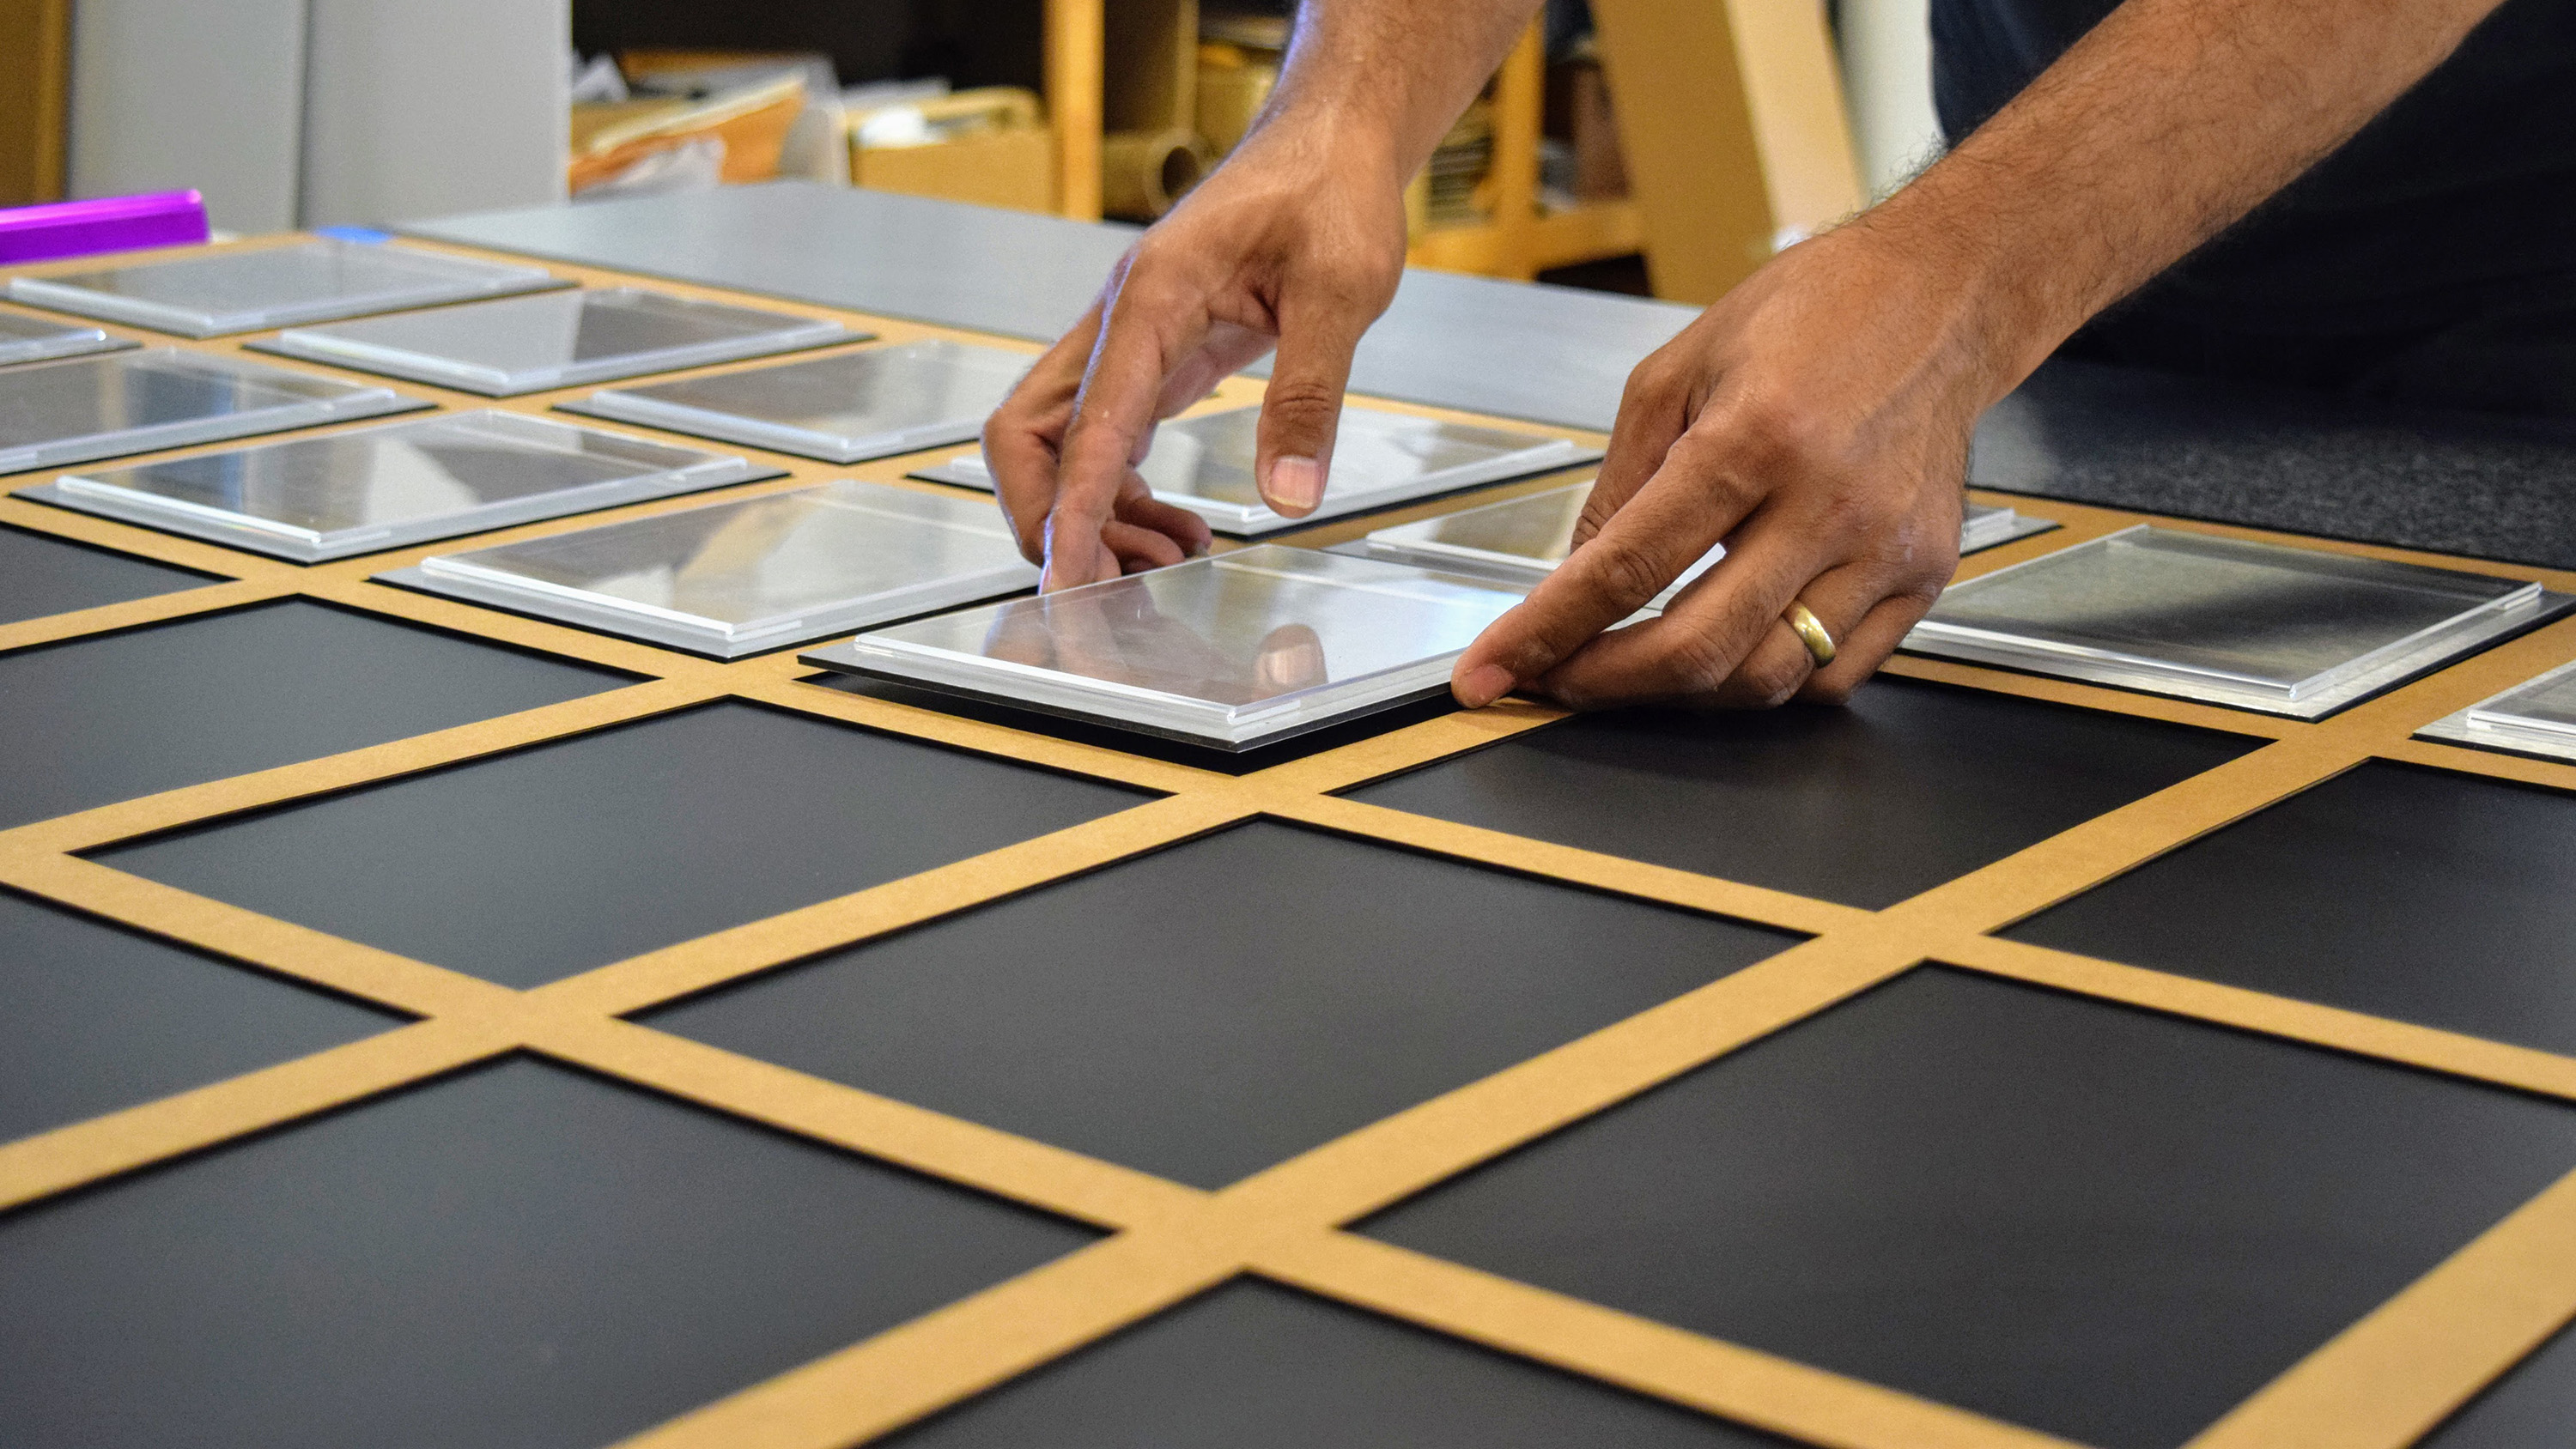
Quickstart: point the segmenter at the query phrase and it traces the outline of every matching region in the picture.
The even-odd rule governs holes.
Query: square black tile
[[[1364,802],[1863,907],[1890,905],[2258,747],[2260,740],[1916,682],[1885,679],[1858,691],[1848,706],[1715,715],[1638,710],[1581,717],[1349,793]]]
[[[0,1056],[0,1142],[26,1136],[359,1039],[397,1024],[404,1019],[18,895],[0,891]]]
[[[2004,932],[2015,939],[2417,1023],[2563,1052],[2576,1052],[2576,794],[2395,764],[2371,762],[2133,870]]]
[[[2576,1165],[2576,1107],[1954,970],[1927,966],[1377,1216],[1363,1230],[1421,1251],[2107,1449],[2172,1449]]]
[[[664,1009],[648,1018],[653,1026],[1201,1186],[1215,1187],[1733,972],[1792,943],[1778,933],[1270,822],[1255,822]]]
[[[1136,1446],[1222,1446],[1231,1449],[1544,1449],[1590,1444],[1635,1449],[1788,1449],[1786,1441],[1602,1383],[1258,1280],[1237,1280],[880,1441],[888,1449],[973,1449],[977,1446],[1046,1446],[1050,1449],[1132,1449]]]
[[[2418,1443],[2422,1449],[2543,1449],[2576,1440],[2576,1327],[2565,1328]]]
[[[195,588],[217,580],[212,576],[15,527],[0,526],[0,625]]]
[[[730,702],[646,720],[264,814],[225,821],[101,852],[97,858],[124,870],[385,949],[523,987],[923,871],[1130,807],[1141,794],[758,706]]]
[[[1090,1241],[1089,1231],[808,1142],[555,1066],[522,1059],[500,1063],[0,1219],[0,1440],[21,1449],[169,1446],[593,1449],[1005,1279]]]
[[[318,604],[294,600],[0,654],[0,736],[13,747],[0,760],[0,828],[167,790],[400,739],[622,687],[629,676],[476,642]]]

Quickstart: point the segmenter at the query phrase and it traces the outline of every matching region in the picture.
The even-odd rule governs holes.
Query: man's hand
[[[1795,698],[1838,703],[1875,670],[1934,601],[1956,565],[1967,443],[1989,376],[1957,294],[1919,284],[1914,263],[1891,254],[1865,222],[1795,247],[1725,297],[1631,374],[1608,452],[1564,565],[1469,647],[1452,676],[1457,698],[1473,708],[1520,688],[1578,708],[1653,702],[1761,708]],[[1722,540],[1729,552],[1655,618],[1606,634]],[[1782,616],[1793,601],[1805,603],[1840,646],[1832,664],[1819,668]]]
[[[1736,706],[1843,698],[1883,661],[1930,605],[1954,568],[1966,446],[1975,418],[2085,321],[2253,207],[2341,142],[2444,57],[2498,0],[2398,0],[2366,14],[2339,0],[2126,0],[2010,104],[1913,183],[1854,223],[1782,253],[1632,375],[1603,469],[1568,561],[1461,656],[1452,689],[1471,708],[1522,688],[1580,707],[1651,701]],[[1729,553],[1654,619],[1603,635],[1721,540]],[[1840,646],[1821,669],[1781,616],[1803,602]]]
[[[1277,90],[1253,129],[1220,168],[1136,244],[1081,323],[1045,355],[985,428],[984,453],[1024,553],[1044,566],[1043,588],[1052,591],[1172,562],[1209,546],[1209,530],[1196,516],[1154,501],[1137,471],[1158,424],[1275,347],[1278,357],[1262,408],[1254,476],[1266,504],[1284,516],[1303,517],[1321,503],[1350,362],[1361,335],[1390,302],[1401,274],[1405,242],[1402,188],[1504,56],[1538,0],[1430,0],[1395,6],[1360,0],[1310,0],[1301,7]]]
[[[1274,127],[1260,134],[1130,250],[1083,321],[1051,349],[986,424],[983,451],[1025,555],[1045,566],[1043,587],[1050,591],[1176,562],[1209,546],[1209,529],[1197,516],[1153,499],[1137,472],[1157,423],[1197,401],[1219,381],[1277,347],[1279,355],[1262,409],[1254,474],[1266,503],[1284,516],[1303,516],[1321,501],[1351,357],[1362,332],[1386,308],[1401,274],[1405,239],[1401,175],[1330,146],[1318,132]]]

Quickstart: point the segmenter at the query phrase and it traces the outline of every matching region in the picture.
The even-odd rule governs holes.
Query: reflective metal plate
[[[287,331],[251,347],[491,395],[510,395],[812,347],[853,337],[838,323],[701,301],[631,287],[514,297]]]
[[[257,249],[232,249],[97,270],[11,280],[9,296],[30,304],[199,338],[568,285],[540,268],[448,256],[405,247],[325,238]]]
[[[741,458],[511,413],[476,411],[211,453],[119,469],[72,474],[24,491],[26,496],[304,562],[315,562],[773,475]]]
[[[804,657],[816,665],[926,686],[1231,750],[1274,741],[1444,691],[1453,659],[1483,628],[1522,597],[1513,590],[1412,567],[1264,545],[1048,595],[954,613],[866,634]]]
[[[0,473],[206,442],[426,407],[387,388],[277,368],[229,356],[162,348],[33,364],[0,370]]]
[[[429,560],[383,576],[387,581],[728,658],[1033,587],[1039,578],[991,504],[873,483],[844,481],[753,499],[701,507]]]
[[[113,336],[96,327],[32,317],[16,313],[0,312],[0,365],[28,362],[135,348],[137,343]]]
[[[1906,643],[1912,650],[2313,719],[2526,625],[2561,603],[2533,583],[2140,525],[1951,587]]]
[[[2484,747],[2576,761],[2576,663],[2570,663],[2438,721],[2418,733],[2428,737]]]
[[[849,463],[971,440],[1033,361],[1027,355],[933,339],[777,365],[594,393],[586,399],[558,405],[567,411],[637,423],[838,463]]]

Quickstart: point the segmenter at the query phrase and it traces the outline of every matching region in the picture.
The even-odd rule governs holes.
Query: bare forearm
[[[1332,134],[1339,145],[1367,148],[1398,177],[1409,176],[1427,160],[1433,148],[1507,54],[1515,38],[1537,8],[1538,0],[1308,0],[1301,5],[1281,81],[1261,120],[1261,128],[1315,129]]]
[[[1860,223],[1936,260],[1957,279],[1963,332],[1978,357],[1976,389],[1993,397],[2010,388],[2076,328],[2240,217],[2345,140],[2447,56],[2499,0],[2260,0],[2129,0],[1954,152]]]

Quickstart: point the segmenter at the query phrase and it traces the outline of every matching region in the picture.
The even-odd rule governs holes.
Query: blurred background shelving
[[[226,0],[0,0],[0,35],[26,81],[0,98],[0,204],[186,186],[204,189],[217,228],[248,233],[317,225],[390,223],[463,211],[794,177],[1086,218],[1152,219],[1223,159],[1258,113],[1277,78],[1290,25],[1286,0],[780,0],[744,7],[699,0]],[[1550,0],[1408,192],[1411,263],[1523,280],[1541,276],[1710,301],[1778,249],[1854,210],[1932,144],[1923,0]]]

